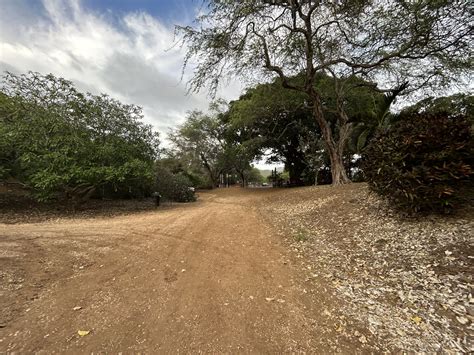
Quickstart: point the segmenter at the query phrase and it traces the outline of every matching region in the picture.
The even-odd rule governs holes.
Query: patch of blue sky
[[[82,0],[81,3],[84,8],[100,14],[114,21],[119,19],[129,13],[144,12],[156,18],[166,26],[171,26],[175,24],[190,24],[194,18],[198,9],[203,6],[203,0],[116,0]]]

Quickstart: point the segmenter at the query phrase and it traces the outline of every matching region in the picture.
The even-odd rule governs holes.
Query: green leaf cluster
[[[314,118],[308,96],[304,93],[283,88],[281,80],[277,79],[270,83],[261,84],[249,89],[238,100],[231,103],[229,113],[229,120],[234,130],[240,132],[244,141],[254,146],[255,154],[266,152],[269,162],[283,161],[292,181],[304,180],[308,183],[314,183],[316,171],[329,166],[329,159],[319,125]],[[384,95],[373,90],[373,84],[351,76],[338,81],[328,75],[318,75],[315,86],[321,95],[325,117],[337,137],[338,132],[338,109],[344,109],[353,128],[353,133],[347,143],[347,155],[359,153],[378,126],[388,111],[390,104]],[[293,83],[300,84],[302,80],[299,76],[291,78]]]
[[[240,130],[235,128],[231,122],[227,104],[221,100],[210,103],[209,112],[193,111],[189,113],[185,122],[170,133],[169,138],[173,145],[168,154],[174,160],[180,162],[180,169],[188,176],[201,181],[195,186],[204,187],[217,187],[221,182],[221,176],[232,176],[232,182],[237,181],[234,175],[238,175],[240,181],[243,186],[249,181],[248,177],[252,176],[252,168],[250,163],[255,158],[256,152],[253,142],[247,141]]]

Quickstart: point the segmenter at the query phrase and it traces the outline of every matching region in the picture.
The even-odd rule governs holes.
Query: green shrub
[[[158,134],[152,130],[151,126],[144,124],[142,110],[139,106],[124,104],[106,95],[82,94],[76,90],[72,83],[62,78],[30,72],[24,75],[5,74],[0,81],[0,180],[12,178],[19,181],[30,189],[37,200],[41,201],[64,197],[76,199],[81,197],[81,190],[94,191],[94,197],[140,197],[149,194],[154,182],[153,167],[159,152],[159,143]]]
[[[463,192],[468,190],[472,191],[471,179],[473,174],[473,146],[471,128],[465,116],[451,116],[446,113],[422,114],[408,113],[402,115],[397,123],[389,129],[379,131],[366,149],[363,159],[363,167],[365,175],[371,189],[390,200],[394,206],[406,210],[418,211],[425,210],[445,211],[454,206]]]
[[[179,202],[190,202],[196,200],[192,184],[188,177],[182,174],[173,174],[166,169],[162,167],[158,166],[156,169],[156,190],[164,199]]]

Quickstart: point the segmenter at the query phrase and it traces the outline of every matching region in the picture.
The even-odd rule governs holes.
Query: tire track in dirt
[[[10,258],[9,262],[26,271],[24,285],[34,279],[35,271],[26,267],[38,257],[29,245],[32,236],[43,247],[43,258],[62,271],[50,276],[37,299],[25,301],[13,317],[0,331],[0,351],[79,352],[253,352],[266,353],[326,350],[321,328],[325,322],[314,321],[324,316],[314,313],[317,308],[303,291],[303,285],[296,269],[284,261],[290,257],[269,226],[263,223],[253,205],[251,195],[241,193],[239,188],[203,194],[200,202],[173,209],[127,215],[109,219],[69,220],[32,224],[4,225],[0,228],[0,244],[15,240],[27,257]],[[91,330],[90,334],[84,337],[77,336],[77,330]],[[75,305],[83,308],[74,312]]]

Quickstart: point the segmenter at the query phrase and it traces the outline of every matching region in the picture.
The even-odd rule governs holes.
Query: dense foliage
[[[193,185],[190,179],[185,175],[181,173],[174,174],[160,164],[158,164],[156,168],[156,176],[155,191],[159,193],[165,200],[180,202],[189,202],[197,200],[194,193]]]
[[[303,94],[283,89],[277,79],[277,83],[261,84],[249,89],[237,100],[231,103],[227,118],[232,129],[240,133],[240,140],[251,148],[255,156],[264,154],[268,162],[282,162],[289,172],[291,181],[300,181],[303,175],[313,172],[319,167],[316,157],[321,149],[320,145],[320,133]]]
[[[195,165],[188,165],[189,162],[177,155],[172,154],[176,152],[164,148],[161,159],[156,163],[162,168],[168,170],[171,174],[176,175],[182,175],[186,177],[189,181],[192,187],[200,189],[207,189],[211,187],[208,180],[206,173],[202,170],[201,166]]]
[[[1,179],[18,182],[32,190],[39,200],[64,197],[74,199],[93,196],[125,197],[142,196],[151,192],[154,180],[153,164],[158,154],[158,136],[150,127],[142,122],[143,116],[140,107],[124,104],[105,95],[82,94],[67,80],[50,75],[45,76],[32,72],[20,76],[8,73],[4,76],[0,96],[0,139]]]
[[[193,111],[188,114],[185,122],[169,134],[169,138],[173,145],[173,155],[180,160],[187,166],[196,168],[199,167],[204,170],[212,188],[218,186],[219,180],[219,176],[222,172],[222,158],[224,149],[223,140],[223,128],[218,119],[213,113],[205,114],[200,111]]]
[[[438,97],[429,97],[422,100],[411,106],[407,107],[403,110],[403,113],[425,113],[423,112],[434,114],[448,112],[452,115],[465,115],[467,119],[474,123],[474,95],[470,95],[465,93],[459,93],[450,96]]]
[[[371,142],[365,151],[364,160],[364,172],[372,190],[387,198],[397,207],[407,210],[436,210],[441,211],[454,206],[461,194],[465,192],[467,188],[472,188],[474,149],[470,123],[464,116],[442,113],[430,114],[405,113],[400,118],[389,130],[381,130]]]
[[[316,174],[330,169],[330,161],[319,126],[312,116],[312,109],[305,94],[283,88],[279,79],[271,83],[261,84],[247,90],[238,100],[231,102],[228,118],[233,130],[241,132],[240,137],[248,144],[253,146],[255,154],[264,154],[269,162],[283,162],[289,174],[289,181],[293,184],[331,183],[331,176],[318,179]],[[352,177],[352,156],[361,151],[370,136],[384,118],[396,94],[384,95],[372,89],[371,84],[355,77],[345,79],[347,84],[355,87],[346,97],[344,104],[349,122],[354,128],[345,148],[344,165],[348,173]],[[335,126],[337,121],[337,104],[336,83],[330,76],[318,75],[315,85],[317,89],[323,93],[322,97],[325,104],[323,110],[330,124]]]

